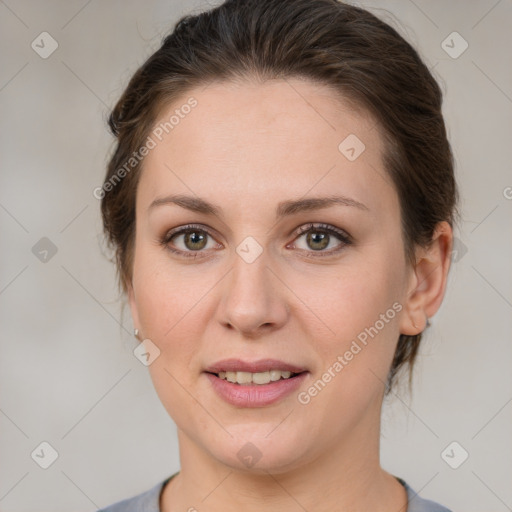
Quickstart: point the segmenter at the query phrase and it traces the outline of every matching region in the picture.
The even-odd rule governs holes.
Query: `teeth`
[[[264,372],[256,373],[252,374],[252,382],[255,384],[267,384],[272,381],[271,380],[270,373],[271,372],[268,371]]]
[[[281,377],[281,371],[277,370],[271,370],[269,373],[271,382],[272,381],[276,381],[280,379]]]
[[[252,374],[248,372],[236,372],[236,382],[239,384],[250,384],[252,381]]]
[[[229,382],[236,383],[237,381],[237,373],[235,372],[226,372],[225,377]]]
[[[292,372],[288,371],[272,370],[256,373],[244,372],[219,372],[219,378],[224,379],[232,383],[237,383],[242,385],[255,384],[261,385],[280,380],[281,378],[286,379],[291,378]]]

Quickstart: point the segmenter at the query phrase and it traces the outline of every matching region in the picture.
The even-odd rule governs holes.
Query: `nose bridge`
[[[233,262],[233,270],[231,274],[231,294],[243,296],[249,294],[254,293],[258,294],[262,292],[266,295],[269,286],[268,277],[269,272],[267,268],[270,262],[267,254],[262,253],[256,256],[254,254],[254,249],[250,247],[248,249],[246,244],[240,244]]]
[[[275,282],[276,278],[268,267],[272,264],[269,252],[253,239],[246,239],[237,247],[232,269],[223,290],[224,295],[221,302],[220,319],[224,324],[228,324],[240,331],[249,332],[255,331],[263,325],[276,327],[282,324],[286,319],[287,314],[286,299],[278,290]]]

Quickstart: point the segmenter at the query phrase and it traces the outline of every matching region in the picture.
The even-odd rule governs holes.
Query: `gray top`
[[[161,512],[159,505],[159,500],[161,492],[168,481],[178,473],[175,474],[146,491],[131,498],[125,499],[100,510],[97,512]],[[450,510],[435,502],[421,498],[416,492],[411,489],[405,481],[400,478],[395,477],[406,489],[408,500],[407,512],[451,512]]]

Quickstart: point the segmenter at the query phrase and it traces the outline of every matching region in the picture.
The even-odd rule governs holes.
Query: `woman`
[[[453,173],[453,160],[441,112],[442,92],[415,50],[394,30],[365,10],[331,0],[233,0],[200,15],[184,17],[154,55],[137,71],[110,116],[110,126],[118,141],[101,191],[104,228],[115,252],[120,286],[128,299],[140,350],[161,401],[178,427],[181,470],[145,493],[103,509],[107,511],[242,510],[447,511],[443,506],[419,497],[404,480],[381,469],[379,458],[380,414],[384,396],[390,392],[400,369],[412,369],[422,333],[443,300],[450,260],[457,191]]]

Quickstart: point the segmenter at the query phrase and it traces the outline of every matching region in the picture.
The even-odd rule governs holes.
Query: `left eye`
[[[311,225],[303,227],[299,231],[299,235],[294,242],[294,246],[302,250],[317,252],[335,252],[346,245],[350,244],[350,239],[348,235],[329,226],[320,226]],[[296,241],[302,239],[305,243],[305,247],[296,246]]]

